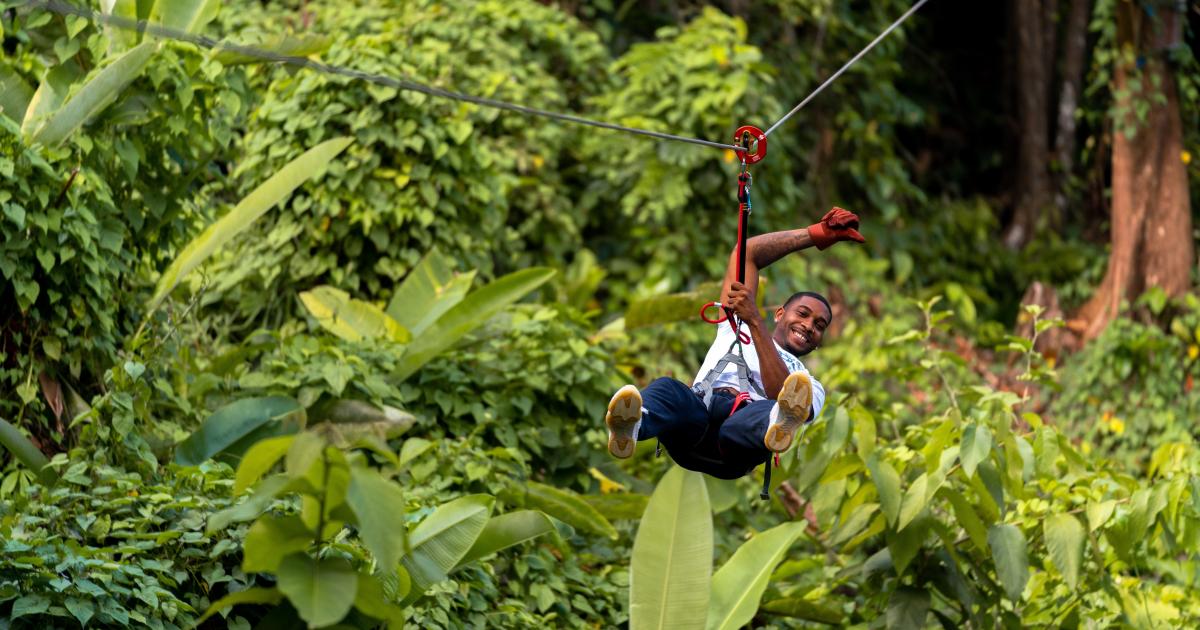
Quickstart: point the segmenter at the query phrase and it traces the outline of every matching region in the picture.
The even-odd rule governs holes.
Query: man
[[[775,328],[770,333],[757,309],[753,289],[758,286],[758,271],[789,254],[813,246],[823,250],[840,241],[866,242],[858,230],[858,216],[835,206],[821,221],[806,228],[770,233],[750,238],[746,246],[745,283],[738,283],[736,249],[730,256],[720,302],[741,320],[741,329],[752,341],[742,350],[752,384],[749,401],[730,413],[740,390],[736,365],[728,365],[713,377],[711,401],[706,407],[702,382],[734,344],[735,334],[730,323],[722,323],[691,388],[672,378],[658,378],[641,392],[632,385],[623,386],[611,399],[606,416],[610,453],[619,458],[631,457],[637,440],[656,438],[680,466],[724,479],[743,477],[772,454],[788,450],[799,427],[819,414],[826,398],[823,386],[811,376],[799,358],[817,349],[833,317],[827,299],[815,292],[797,292],[774,312]]]

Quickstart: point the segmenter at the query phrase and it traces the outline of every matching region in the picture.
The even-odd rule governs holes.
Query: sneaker
[[[767,449],[773,452],[784,452],[790,447],[797,431],[808,419],[811,413],[812,393],[810,377],[802,372],[792,372],[786,379],[782,386],[770,416],[770,424],[764,436],[764,443]]]
[[[641,423],[642,401],[640,393],[634,385],[625,385],[615,393],[608,405],[605,421],[609,431],[608,447],[611,454],[618,458],[628,458],[633,454],[636,444],[638,431]]]

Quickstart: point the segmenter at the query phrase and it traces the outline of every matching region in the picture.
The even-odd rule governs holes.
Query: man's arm
[[[858,219],[854,214],[835,207],[823,217],[821,222],[804,228],[768,233],[747,239],[744,283],[737,283],[738,256],[736,246],[731,253],[725,276],[721,298],[721,303],[732,310],[747,325],[754,347],[759,359],[760,373],[767,398],[775,399],[789,371],[776,350],[770,334],[757,308],[756,299],[759,271],[787,255],[814,246],[824,249],[841,240],[866,241],[857,231]]]

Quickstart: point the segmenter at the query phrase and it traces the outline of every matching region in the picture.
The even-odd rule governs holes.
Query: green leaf
[[[928,590],[909,587],[900,587],[893,592],[889,599],[887,613],[887,630],[920,630],[924,629],[931,601],[931,596]]]
[[[590,494],[583,497],[585,501],[610,522],[614,520],[638,520],[644,512],[649,499],[647,495],[624,492],[613,493],[596,495]]]
[[[472,547],[488,522],[494,501],[493,497],[486,495],[469,495],[442,505],[418,524],[409,535],[411,550],[401,561],[411,580],[412,586],[403,603],[410,603],[423,595],[429,586],[444,579]]]
[[[541,512],[533,510],[520,510],[492,517],[488,522],[473,545],[459,561],[455,569],[496,552],[556,531],[554,524],[548,516]]]
[[[1044,520],[1044,534],[1046,545],[1055,566],[1063,576],[1069,587],[1076,589],[1082,565],[1086,533],[1084,527],[1072,514],[1055,514]]]
[[[722,288],[721,283],[711,282],[698,286],[694,291],[653,296],[630,302],[625,314],[625,329],[629,330],[679,321],[692,321],[696,317],[697,309],[703,304],[720,298]]]
[[[277,588],[252,587],[247,589],[229,594],[213,603],[194,624],[197,628],[208,618],[224,609],[240,604],[267,604],[274,605],[279,603],[283,596]]]
[[[761,610],[773,614],[807,620],[834,626],[843,626],[844,617],[841,611],[829,605],[811,601],[798,597],[792,597],[762,603]]]
[[[302,619],[312,627],[327,626],[341,621],[353,606],[358,586],[358,575],[346,559],[333,557],[314,559],[303,553],[295,553],[285,558],[280,564],[277,576],[277,589],[288,598]]]
[[[303,551],[315,542],[315,532],[304,524],[300,517],[293,515],[283,516],[263,515],[247,531],[243,549],[243,557],[242,570],[248,573],[275,573],[285,556],[299,551]]]
[[[497,313],[547,281],[555,274],[554,270],[542,267],[534,267],[515,272],[502,277],[467,296],[464,300],[448,311],[422,335],[415,338],[407,348],[394,375],[399,380],[406,379],[435,357],[450,348],[463,337]]]
[[[65,606],[70,613],[78,620],[82,627],[86,627],[89,620],[94,616],[95,610],[95,606],[93,602],[89,600],[80,599],[75,597],[69,597],[65,602]]]
[[[721,479],[705,475],[704,477],[714,515],[718,514],[735,506],[745,495],[737,486],[736,480]],[[649,497],[643,497],[646,501]],[[640,517],[640,513],[635,518]]]
[[[630,586],[630,630],[646,630],[662,628],[697,628],[705,626],[708,614],[712,568],[712,519],[705,485],[701,474],[674,465],[657,485],[638,528],[632,551]]]
[[[385,339],[400,343],[407,343],[411,338],[410,332],[376,306],[367,302],[351,298],[346,292],[327,286],[319,286],[310,291],[299,293],[300,299],[309,312],[323,328],[340,338],[353,342],[369,339]]]
[[[957,522],[964,530],[973,544],[980,550],[988,549],[986,526],[977,513],[973,505],[960,493],[950,488],[940,490],[951,502]]]
[[[36,473],[43,485],[52,485],[58,480],[58,474],[54,468],[49,467],[49,461],[41,451],[13,425],[0,417],[0,446],[2,446],[27,468]]]
[[[422,334],[446,312],[461,302],[471,287],[476,271],[471,271],[457,276],[453,271],[450,260],[435,249],[429,252],[408,275],[396,290],[387,307],[387,313],[415,336]]]
[[[311,432],[302,432],[295,436],[286,454],[285,463],[285,471],[288,477],[295,479],[306,477],[313,471],[314,466],[321,457],[326,445],[325,441],[319,436]]]
[[[1020,529],[1013,524],[998,523],[989,528],[988,538],[996,568],[997,575],[1009,599],[1015,601],[1019,600],[1029,577],[1026,541]]]
[[[389,621],[396,627],[403,627],[403,609],[389,602],[382,584],[377,577],[363,573],[358,574],[358,587],[355,595],[354,606],[360,612],[376,619]]]
[[[21,76],[7,66],[0,66],[0,109],[0,113],[18,123],[23,120],[34,92]]]
[[[883,513],[891,526],[895,527],[900,513],[901,501],[900,479],[898,473],[891,465],[876,454],[867,459],[867,465],[876,488]]]
[[[766,589],[771,574],[789,548],[803,532],[806,524],[802,522],[791,522],[782,524],[755,536],[740,546],[733,555],[713,576],[707,626],[708,630],[735,630],[748,624],[757,612],[761,598]]]
[[[118,57],[110,64],[106,66],[80,87],[73,90],[72,97],[46,117],[31,133],[26,135],[28,142],[51,146],[62,142],[92,118],[111,104],[131,82],[139,76],[157,49],[157,44],[148,42],[137,46]]]
[[[529,481],[514,489],[507,490],[501,495],[507,500],[518,505],[540,510],[580,530],[604,536],[614,540],[619,536],[611,523],[579,495],[571,491],[552,487],[541,483]]]
[[[36,615],[44,613],[49,609],[49,599],[43,595],[37,594],[32,594],[20,597],[14,601],[10,612],[9,619],[16,619],[23,616],[30,615]]]
[[[239,400],[220,408],[206,419],[197,430],[182,442],[176,449],[175,463],[186,466],[195,466],[231,447],[256,430],[269,424],[303,427],[305,415],[303,407],[294,399],[287,397],[257,397]]]
[[[158,0],[155,4],[150,16],[151,21],[160,23],[164,26],[189,33],[198,33],[206,25],[214,19],[220,7],[220,0]]]
[[[252,520],[259,516],[292,481],[286,475],[281,474],[266,478],[257,487],[254,493],[241,503],[225,509],[210,516],[205,530],[210,534],[223,529],[231,523]]]
[[[905,493],[900,510],[899,518],[896,526],[896,530],[902,530],[920,514],[927,504],[929,476],[923,472],[911,485]]]
[[[434,446],[432,442],[423,438],[417,437],[413,437],[406,440],[402,446],[399,458],[399,466],[403,467],[414,459],[427,451]]]
[[[263,440],[249,448],[237,468],[233,492],[237,495],[254,484],[267,472],[287,453],[296,436],[287,435]]]
[[[407,511],[403,493],[398,484],[386,480],[377,471],[353,466],[350,471],[351,480],[346,496],[346,501],[358,519],[358,528],[363,541],[381,567],[389,568],[395,566],[404,551],[407,533],[404,527],[397,526],[397,519]]]
[[[1117,505],[1117,501],[1113,500],[1108,500],[1099,502],[1089,502],[1086,507],[1086,513],[1088,521],[1088,531],[1093,532],[1106,524],[1111,517]]]
[[[886,534],[887,549],[890,553],[890,560],[898,576],[904,575],[906,569],[922,548],[924,542],[930,531],[929,522],[931,517],[921,516],[902,531],[896,532],[889,530]]]
[[[860,458],[865,461],[869,459],[874,452],[877,438],[876,421],[872,414],[864,406],[856,405],[847,410],[853,425],[854,438]]]
[[[992,444],[992,436],[989,428],[983,425],[971,424],[964,429],[960,453],[960,459],[963,471],[970,477],[974,475],[978,464],[986,458],[990,452]]]
[[[189,243],[161,276],[149,304],[149,308],[154,308],[189,273],[218,249],[223,246],[267,211],[290,196],[295,189],[306,182],[323,174],[326,166],[352,142],[352,138],[337,138],[322,143],[300,155],[274,174],[244,198],[227,214],[207,227],[203,232]]]

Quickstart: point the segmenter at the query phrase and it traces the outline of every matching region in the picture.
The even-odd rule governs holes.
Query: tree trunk
[[[1071,0],[1063,41],[1064,51],[1054,150],[1057,162],[1056,201],[1060,214],[1065,213],[1068,199],[1067,190],[1074,167],[1074,156],[1076,148],[1076,126],[1075,111],[1078,107],[1086,55],[1087,33],[1091,0]]]
[[[1049,155],[1049,134],[1048,97],[1053,68],[1047,64],[1046,12],[1040,0],[1016,0],[1015,11],[1017,46],[1018,113],[1020,138],[1018,148],[1017,193],[1013,217],[1003,237],[1004,244],[1011,249],[1018,249],[1028,242],[1032,236],[1040,213],[1045,209],[1050,198],[1051,187],[1047,166]]]
[[[1173,298],[1189,290],[1191,269],[1195,258],[1190,207],[1185,166],[1182,160],[1183,138],[1177,86],[1165,58],[1165,46],[1178,41],[1183,16],[1161,4],[1157,19],[1149,17],[1137,3],[1118,3],[1118,45],[1129,54],[1122,54],[1115,69],[1113,91],[1119,98],[1113,132],[1111,226],[1111,252],[1106,274],[1094,296],[1081,308],[1076,318],[1084,324],[1083,339],[1095,338],[1119,312],[1121,300],[1134,298],[1150,287],[1160,287]],[[1138,120],[1135,112],[1139,106],[1147,108],[1144,120]],[[1135,58],[1142,54],[1144,65],[1139,71]]]

